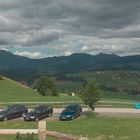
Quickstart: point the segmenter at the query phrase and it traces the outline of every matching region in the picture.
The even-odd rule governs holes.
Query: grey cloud
[[[80,52],[82,47],[86,45],[89,46],[89,50],[93,52],[108,52],[106,51],[114,52],[120,54],[125,54],[125,50],[130,53],[140,52],[139,45],[140,41],[139,40],[134,43],[127,41],[131,39],[140,38],[140,0],[12,0],[8,1],[4,0],[0,0],[0,37],[0,45],[28,47],[41,46],[45,46],[53,49],[53,48],[60,52],[69,50],[72,52]],[[111,47],[115,44],[116,48]],[[128,47],[126,50],[126,46]]]
[[[30,38],[29,36],[29,39],[22,45],[27,46],[38,46],[51,43],[54,41],[58,40],[60,38],[61,34],[62,33],[56,32],[45,33],[41,32],[41,33],[36,32],[34,33],[33,34]]]
[[[4,40],[0,39],[0,46],[3,45],[7,45],[8,43]]]

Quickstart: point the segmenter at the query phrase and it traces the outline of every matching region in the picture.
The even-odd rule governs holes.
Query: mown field
[[[87,72],[79,73],[69,74],[65,75],[70,78],[78,78],[80,77],[88,81],[89,80],[96,80],[99,85],[104,84],[111,86],[116,86],[125,88],[130,89],[135,88],[139,88],[140,82],[140,72],[138,71],[127,71],[120,70],[116,71],[103,71]]]
[[[81,118],[77,119],[73,121],[59,122],[47,122],[47,129],[75,135],[80,135],[87,136],[92,139],[103,140],[140,140],[140,134],[139,132],[140,128],[140,118],[128,118],[108,117],[110,118],[104,117],[99,117],[92,113],[88,113]],[[60,97],[53,97],[49,96],[43,97],[38,93],[34,90],[28,87],[22,85],[10,79],[4,78],[4,80],[0,80],[0,103],[13,102],[31,102],[31,104],[25,103],[26,105],[31,106],[36,105],[33,102],[62,102],[60,106],[58,103],[58,107],[63,107],[65,104],[65,102],[72,101],[77,102],[81,102],[81,99],[77,96],[72,97],[65,94],[78,89],[82,88],[82,83],[80,82],[57,80],[57,87],[60,93]],[[96,80],[98,84],[103,84],[105,83],[112,86],[115,85],[122,86],[129,89],[135,88],[139,88],[140,82],[140,77],[132,74],[123,76],[121,74],[121,78],[114,80],[112,78],[113,74],[118,76],[118,71],[107,71],[103,72],[91,72],[85,73],[69,74],[65,76],[72,77],[82,77],[87,80]],[[102,91],[103,95],[101,100],[97,106],[101,106],[106,105],[104,106],[112,105],[112,107],[129,107],[134,108],[135,102],[140,99],[140,97],[136,95],[129,94],[124,91],[117,92],[109,91]],[[7,122],[0,122],[0,129],[9,128],[7,129],[14,128],[37,128],[37,122],[26,122],[19,120],[12,120]],[[0,135],[0,140],[14,140],[16,136],[4,136]],[[52,106],[57,106],[56,103],[52,104]],[[119,73],[123,73],[125,71],[119,71]],[[49,140],[53,140],[55,139],[49,138]],[[0,107],[4,106],[1,103]]]
[[[55,122],[49,122],[47,123],[47,127],[49,130],[62,132],[64,133],[76,135],[81,136],[79,135],[85,136],[87,136],[92,139],[91,140],[95,139],[98,140],[139,140],[140,138],[140,132],[139,134],[140,126],[140,118],[134,118],[136,119],[130,118],[120,118],[114,117],[110,118],[106,117],[99,117],[92,113],[87,113],[86,116],[79,119],[76,119],[72,121],[59,122],[61,121]],[[35,122],[11,121],[7,121],[9,122],[0,122],[0,128],[24,128],[37,128],[37,123]],[[5,136],[0,136],[0,140],[13,140],[15,136],[11,137]]]
[[[32,89],[14,81],[7,78],[4,78],[4,80],[0,80],[0,107],[2,107],[4,102],[5,103],[8,102],[7,104],[9,104],[9,102],[31,102],[29,103],[24,103],[29,106],[34,106],[35,104],[36,106],[36,102],[40,102],[41,103],[37,103],[38,104],[40,104],[44,102],[48,102],[48,104],[49,104],[55,107],[62,107],[69,102],[81,102],[81,100],[79,96],[74,96],[74,97],[66,95],[68,94],[65,94],[69,92],[62,93],[61,92],[59,97],[46,96],[44,97],[39,94],[39,93]],[[125,92],[117,92],[103,91],[102,90],[103,94],[100,104],[106,105],[110,104],[114,107],[134,107],[135,102],[140,99],[139,98],[138,96],[129,94]],[[64,88],[67,87],[80,87],[79,82],[77,86],[77,83],[69,82],[61,82],[62,85],[63,83]],[[59,102],[57,103],[50,104],[50,102]],[[60,82],[59,83],[60,85]],[[60,102],[62,103],[59,103]]]
[[[68,90],[71,91],[77,91],[82,88],[83,83],[85,83],[82,81],[96,80],[97,83],[100,87],[105,86],[107,87],[105,91],[105,89],[102,89],[103,95],[102,99],[120,99],[135,100],[139,100],[140,98],[140,97],[133,93],[131,92],[134,90],[138,90],[140,93],[140,72],[138,71],[123,71],[117,70],[119,71],[99,71],[87,72],[79,73],[67,74],[63,76],[61,76],[57,79],[62,79],[59,81],[57,81],[57,85],[60,90],[65,91],[67,92]],[[109,89],[110,87],[110,91]],[[65,80],[62,80],[63,79]]]
[[[0,102],[39,102],[56,101],[71,101],[80,100],[80,98],[76,96],[76,97],[65,96],[64,94],[61,94],[60,97],[56,97],[46,96],[44,97],[39,94],[39,93],[32,89],[12,80],[5,78],[3,79],[5,80],[0,80]]]

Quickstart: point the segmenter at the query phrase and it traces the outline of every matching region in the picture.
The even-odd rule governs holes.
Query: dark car
[[[21,117],[25,114],[28,113],[28,109],[23,105],[11,105],[7,106],[7,108],[1,111],[0,112],[0,120],[2,120],[6,121],[10,119]]]
[[[40,106],[36,107],[30,111],[30,112],[25,115],[24,116],[24,120],[27,121],[39,121],[41,119],[52,116],[53,110],[54,109],[50,106]]]
[[[61,112],[59,116],[59,120],[72,120],[81,115],[82,111],[82,107],[78,104],[71,104],[69,105]]]

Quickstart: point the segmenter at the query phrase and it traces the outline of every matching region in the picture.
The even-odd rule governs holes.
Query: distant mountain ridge
[[[118,69],[123,70],[121,69],[132,70],[140,70],[140,55],[128,56],[121,57],[114,54],[107,54],[101,53],[97,55],[92,55],[81,53],[76,53],[69,56],[52,57],[48,58],[38,59],[31,59],[24,57],[12,54],[11,52],[3,51],[5,50],[0,50],[0,73],[16,80],[24,80],[29,81],[34,79],[41,75],[45,74],[58,75],[56,74],[70,73],[81,72],[99,70],[114,70]]]

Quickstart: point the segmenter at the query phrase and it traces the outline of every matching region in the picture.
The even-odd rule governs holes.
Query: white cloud
[[[85,46],[81,48],[81,51],[85,51],[88,50],[89,46]]]
[[[38,59],[46,57],[47,56],[45,56],[40,52],[35,52],[21,51],[22,52],[17,51],[13,54],[26,57],[33,59]]]
[[[73,52],[69,50],[69,51],[64,52],[65,57],[66,56],[70,56],[69,55],[73,54]]]
[[[0,50],[8,51],[9,50],[3,47],[0,47]]]

